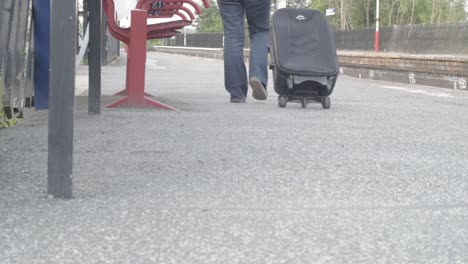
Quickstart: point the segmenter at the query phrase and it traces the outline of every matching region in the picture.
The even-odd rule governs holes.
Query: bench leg
[[[138,101],[130,100],[128,96],[125,96],[125,97],[105,107],[107,107],[107,108],[128,107],[134,107],[155,108],[159,108],[172,111],[178,111],[177,109],[165,104],[147,97],[143,97],[141,101]]]
[[[116,96],[126,96],[128,93],[126,89],[124,90],[122,90],[114,94]],[[155,97],[155,96],[145,92],[144,95],[147,97]]]
[[[119,92],[119,94],[127,94],[125,97],[107,106],[108,108],[121,107],[141,107],[160,108],[168,110],[177,110],[174,108],[149,98],[144,95],[149,95],[144,92],[145,84],[146,45],[147,37],[147,11],[143,10],[132,10],[131,17],[130,38],[128,48],[126,90]]]

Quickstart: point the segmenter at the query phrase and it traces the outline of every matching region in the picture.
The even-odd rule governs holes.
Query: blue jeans
[[[250,78],[254,77],[260,80],[266,87],[268,79],[268,46],[270,26],[270,16],[271,0],[217,0],[218,5],[223,22],[224,36],[224,65],[225,87],[232,97],[241,98],[246,98],[248,87],[246,68],[243,58],[243,50],[245,42],[244,23],[244,13],[247,20],[251,44],[249,60],[249,74]]]

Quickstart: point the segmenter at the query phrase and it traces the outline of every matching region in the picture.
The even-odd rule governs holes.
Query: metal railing
[[[420,25],[399,25],[381,28],[380,33],[380,50],[384,51],[397,52],[416,54],[468,54],[468,22],[456,24]],[[340,31],[336,31],[336,45],[338,49],[345,50],[374,50],[374,39],[375,29],[369,28],[367,29]]]
[[[223,48],[223,33],[189,33],[187,34],[180,34],[173,38],[169,39],[163,39],[163,45],[168,46],[184,46],[193,47],[216,48]]]
[[[25,109],[29,108],[34,106],[34,61],[35,57],[33,8],[34,0],[1,0],[0,3],[0,127],[7,126],[17,118],[21,118]],[[118,41],[108,33],[104,20],[103,25],[104,44],[102,48],[103,54],[102,64],[105,65],[117,57],[120,49]]]
[[[398,52],[417,54],[468,54],[468,22],[456,24],[422,25],[404,25],[380,28],[380,47],[381,51]],[[339,50],[352,50],[373,51],[375,30],[374,28],[361,29],[341,31],[341,30],[334,31],[336,41],[336,45]],[[186,35],[186,46],[193,47],[223,48],[222,33],[195,33]],[[164,43],[170,46],[184,46],[184,35],[180,34],[173,39]]]

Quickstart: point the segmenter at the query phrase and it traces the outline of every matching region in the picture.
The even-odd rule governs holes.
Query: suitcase
[[[328,109],[332,105],[329,97],[332,93],[338,76],[339,68],[337,53],[331,28],[325,15],[318,11],[310,9],[302,9],[284,8],[276,11],[272,18],[270,49],[270,68],[273,73],[274,89],[279,96],[278,103],[281,108],[285,107],[289,101],[300,102],[304,109],[311,102],[321,103],[323,108]]]

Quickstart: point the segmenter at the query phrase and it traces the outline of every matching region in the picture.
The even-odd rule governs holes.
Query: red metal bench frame
[[[147,39],[167,38],[177,35],[179,30],[191,24],[195,17],[189,8],[184,7],[184,2],[194,7],[196,13],[200,14],[201,10],[199,6],[191,0],[140,0],[136,7],[137,9],[131,11],[131,24],[130,28],[122,28],[117,25],[114,0],[103,0],[103,8],[108,18],[108,24],[109,32],[115,37],[124,43],[128,45],[126,84],[126,89],[116,94],[125,95],[125,97],[107,106],[108,107],[130,106],[135,107],[152,107],[161,108],[169,110],[176,110],[176,109],[147,97],[144,91],[145,81],[146,47],[146,43]],[[162,23],[147,25],[149,18],[171,18],[177,15],[183,19]],[[151,4],[156,2],[164,4],[159,8],[157,8],[158,16],[148,16],[149,8],[151,9]],[[186,12],[192,20],[187,20],[186,17],[180,10]],[[209,7],[208,0],[203,0],[205,7]]]
[[[176,4],[169,4],[164,7],[166,9],[162,11],[161,10],[159,14],[155,16],[149,15],[148,14],[149,18],[169,18],[173,17],[174,14],[177,15],[183,19],[188,20],[184,13],[180,12],[179,10],[183,11],[189,16],[191,21],[195,20],[195,16],[194,15],[189,8],[186,7],[182,5]],[[147,9],[144,5],[141,9]]]

